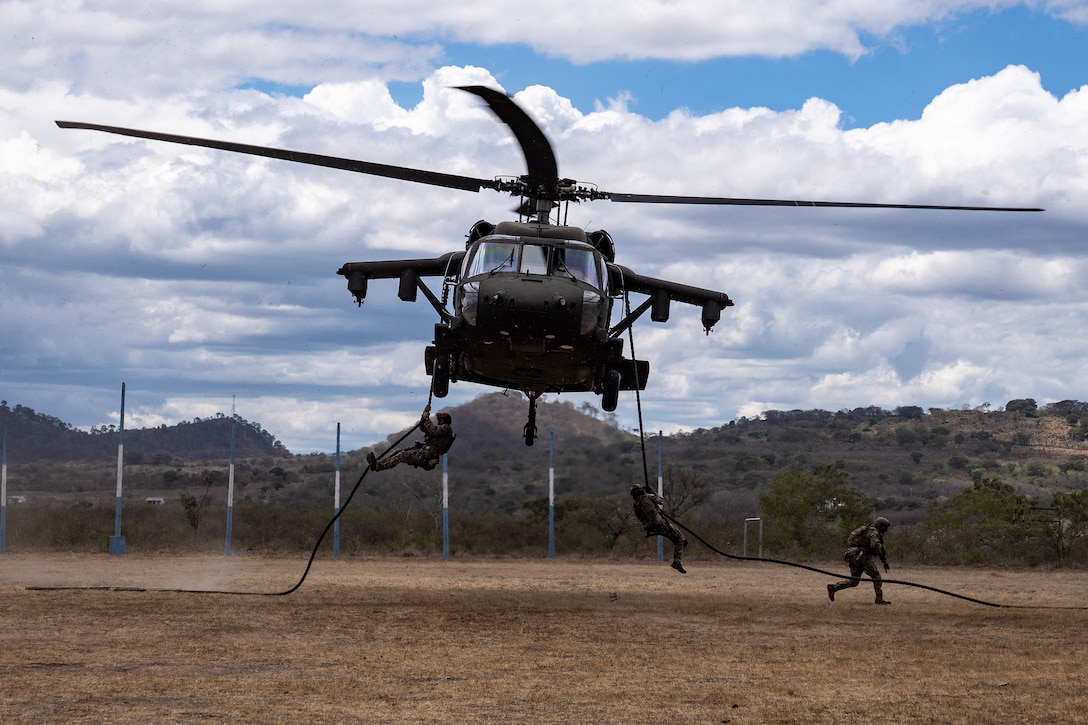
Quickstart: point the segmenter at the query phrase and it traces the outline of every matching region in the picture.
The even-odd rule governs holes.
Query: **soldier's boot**
[[[876,605],[891,605],[890,601],[888,601],[884,599],[877,599],[875,602]]]
[[[680,559],[674,559],[671,565],[671,567],[679,572],[679,573],[686,574],[686,571],[682,565]]]
[[[835,593],[837,589],[834,584],[827,584],[827,594],[829,599],[833,602],[835,598]]]
[[[392,460],[390,456],[378,459],[373,452],[369,452],[367,455],[368,464],[371,471],[380,471],[388,469],[396,465],[396,461]]]

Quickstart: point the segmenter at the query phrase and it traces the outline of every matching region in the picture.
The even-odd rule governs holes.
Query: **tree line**
[[[1088,490],[1055,493],[1046,500],[1025,496],[997,478],[982,477],[967,488],[930,507],[922,520],[911,524],[894,523],[888,539],[892,558],[902,563],[935,565],[1036,566],[1088,567]],[[452,554],[539,556],[547,549],[549,513],[554,513],[559,554],[604,557],[652,557],[657,542],[645,538],[626,493],[600,497],[565,497],[550,512],[547,498],[526,499],[519,511],[449,511]],[[762,548],[766,557],[802,561],[837,560],[850,530],[873,519],[875,501],[849,483],[849,474],[832,463],[819,463],[808,469],[781,469],[758,498],[764,538]],[[361,499],[341,514],[342,550],[348,554],[438,555],[443,545],[441,500],[435,491],[408,487],[378,506]],[[209,498],[182,492],[159,507],[133,501],[124,508],[124,531],[130,550],[177,551],[215,551],[224,548],[225,511],[209,504]],[[105,551],[114,510],[105,502],[68,507],[10,506],[8,522],[8,549]],[[302,553],[311,550],[333,514],[328,508],[251,503],[234,506],[233,549],[243,551]],[[670,514],[722,551],[740,553],[744,518],[705,504],[713,497],[711,488],[691,466],[667,466],[664,493]],[[714,555],[696,545],[688,555],[696,560]],[[205,493],[216,479],[213,471],[202,475]]]

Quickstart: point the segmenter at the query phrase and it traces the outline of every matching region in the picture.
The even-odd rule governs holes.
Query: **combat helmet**
[[[445,412],[441,412],[437,414],[436,419],[439,424],[445,424],[447,425],[452,423],[452,419],[449,413]]]
[[[883,532],[887,531],[890,527],[891,523],[887,518],[879,517],[874,520],[874,525],[879,531]]]

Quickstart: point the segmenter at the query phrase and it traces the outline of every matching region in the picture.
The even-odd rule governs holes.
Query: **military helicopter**
[[[615,411],[621,391],[646,389],[650,362],[624,356],[623,335],[649,310],[652,322],[667,322],[672,301],[701,307],[701,322],[707,335],[720,318],[722,310],[735,304],[725,293],[641,275],[615,262],[615,242],[605,230],[590,231],[560,223],[552,214],[576,202],[603,200],[625,203],[1019,211],[1041,211],[1024,208],[896,204],[614,193],[559,176],[555,155],[544,131],[505,93],[485,86],[460,86],[459,90],[478,96],[518,139],[528,172],[518,177],[476,178],[260,146],[80,122],[56,121],[61,128],[83,129],[255,155],[466,191],[494,190],[520,198],[516,221],[477,221],[469,231],[465,248],[431,258],[345,263],[338,271],[358,305],[363,305],[370,279],[397,279],[399,299],[414,302],[421,291],[439,316],[432,343],[425,348],[424,360],[435,397],[446,397],[451,382],[465,381],[524,392],[529,402],[528,419],[523,431],[526,446],[537,438],[536,402],[544,393],[591,392],[600,395],[603,410]],[[626,314],[617,324],[611,324],[614,303],[622,298],[627,304]],[[441,298],[421,280],[427,277],[441,278]],[[629,293],[647,296],[636,308],[630,310]]]

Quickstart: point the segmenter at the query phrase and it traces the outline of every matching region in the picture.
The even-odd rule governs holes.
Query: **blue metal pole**
[[[550,429],[549,477],[549,517],[548,521],[549,533],[549,540],[548,555],[550,559],[555,559],[555,519],[554,496],[554,446],[555,442],[554,429]]]
[[[0,461],[0,553],[6,551],[6,522],[7,500],[7,437],[6,420],[3,427],[2,458]]]
[[[225,556],[231,556],[232,533],[233,502],[235,475],[235,458],[237,421],[232,410],[232,426],[230,456],[228,479],[227,512],[225,542]]]
[[[125,551],[125,539],[121,535],[122,493],[123,465],[123,448],[125,397],[125,383],[122,382],[121,399],[117,471],[115,519],[114,535],[109,540],[109,554],[114,555],[123,555]]]
[[[341,453],[340,442],[341,425],[338,421],[337,426],[334,493],[334,516],[338,516],[340,508]],[[334,520],[333,545],[333,553],[334,557],[338,557],[340,552],[340,522],[338,517]]]
[[[443,454],[442,458],[443,466],[442,491],[443,541],[443,557],[449,559],[449,523],[448,500],[448,454]]]
[[[663,496],[663,440],[662,433],[659,429],[658,440],[658,496]],[[657,540],[658,546],[658,562],[663,561],[664,555],[663,537],[659,535]]]

